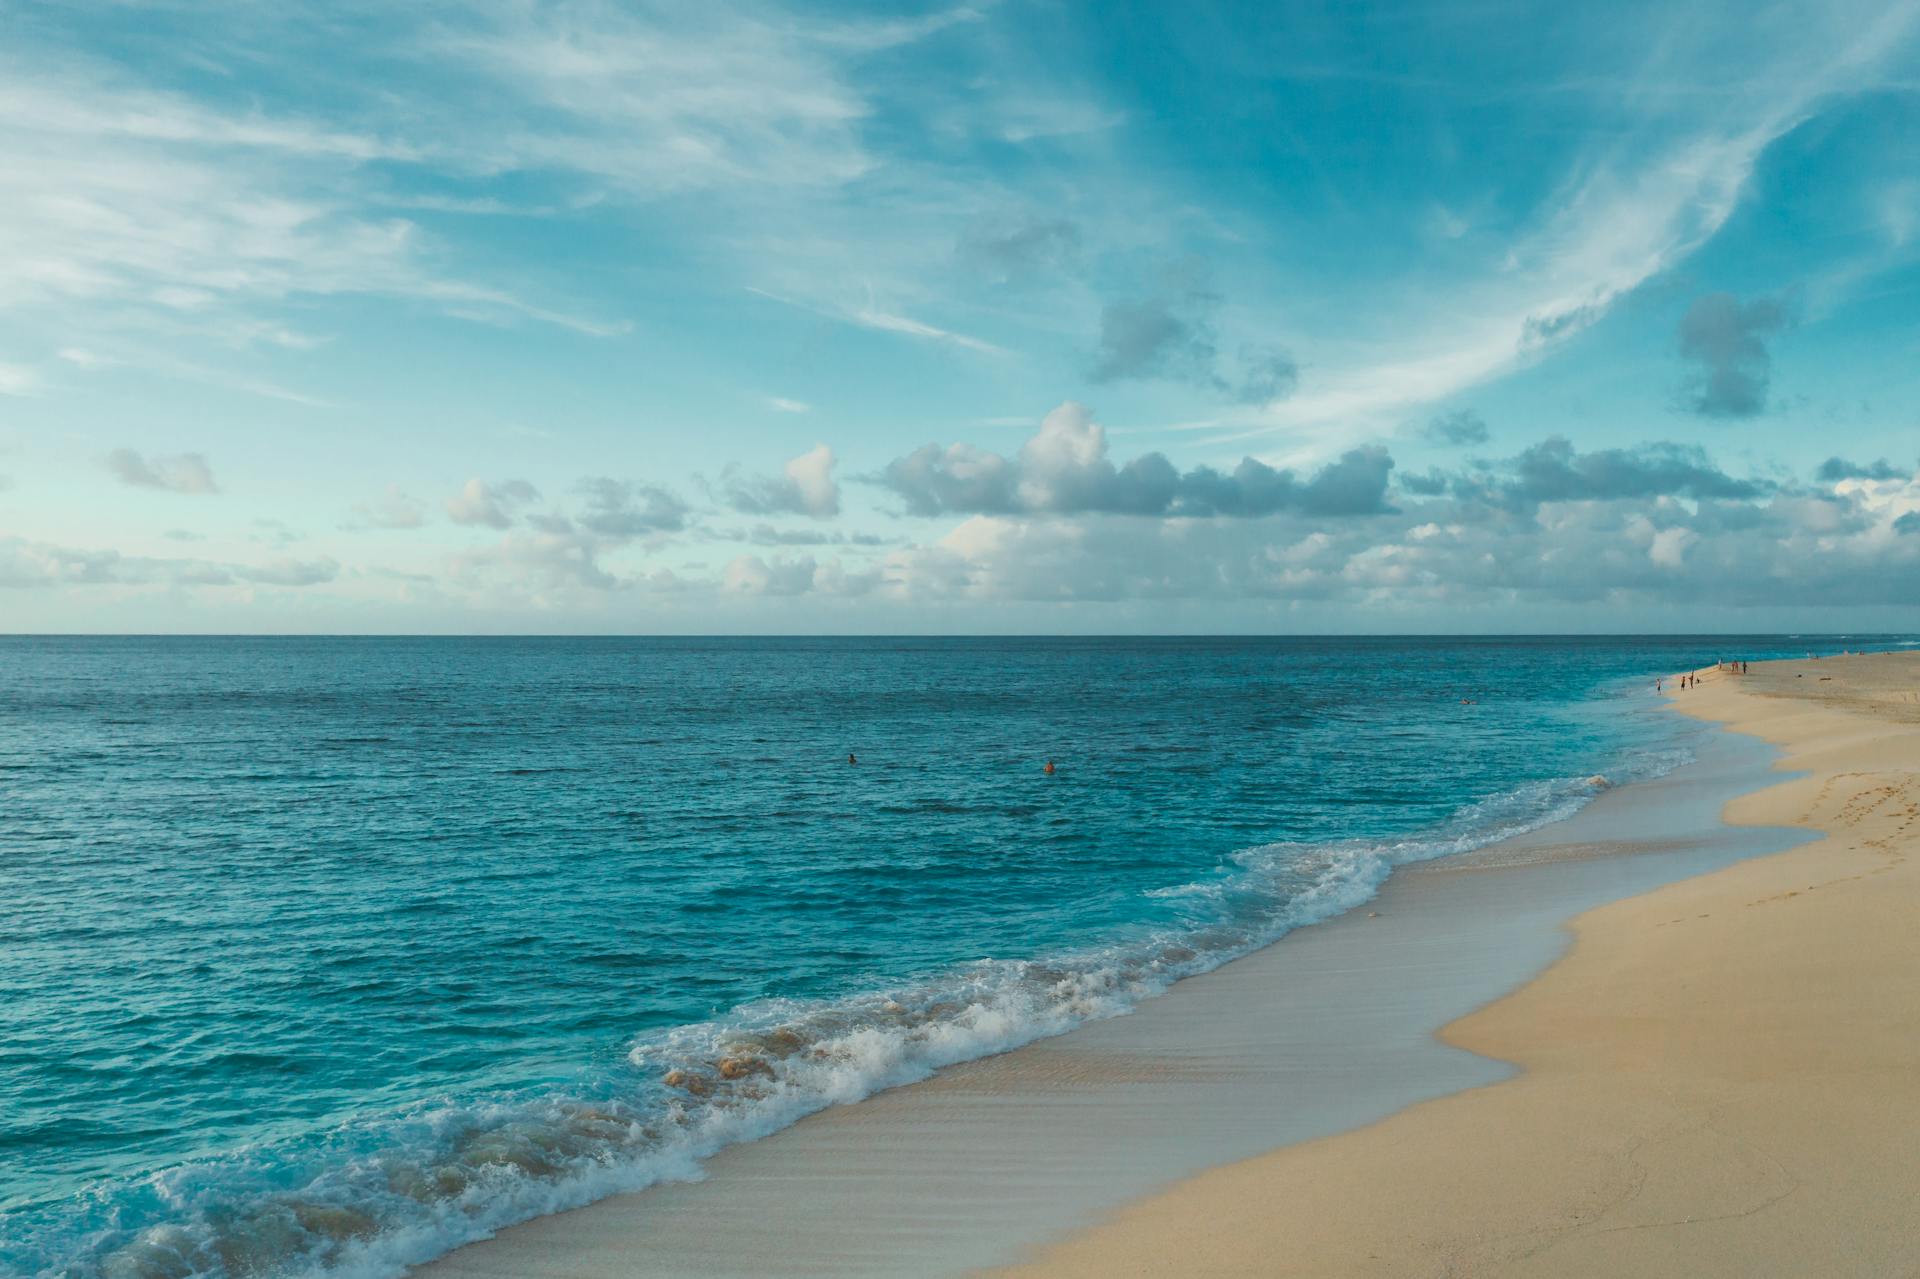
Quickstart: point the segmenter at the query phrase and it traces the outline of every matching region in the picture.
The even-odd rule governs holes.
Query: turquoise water
[[[1589,775],[1624,781],[1669,770],[1684,757],[1649,688],[1652,675],[1714,660],[1881,646],[1886,641],[1774,639],[875,640],[0,639],[0,1156],[0,1273],[68,1275],[391,1274],[502,1224],[693,1170],[711,1150],[960,1060],[1119,1013],[1173,981],[1367,899],[1395,864],[1459,851],[1569,814],[1594,794]]]

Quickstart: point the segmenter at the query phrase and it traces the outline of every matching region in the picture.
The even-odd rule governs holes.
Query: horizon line
[[[1775,639],[1920,638],[1920,631],[1757,631],[1673,630],[1669,631],[1567,631],[1195,632],[546,632],[204,631],[34,631],[0,632],[0,641],[46,639],[307,639],[522,640],[530,639],[619,640],[1246,640],[1435,639]]]

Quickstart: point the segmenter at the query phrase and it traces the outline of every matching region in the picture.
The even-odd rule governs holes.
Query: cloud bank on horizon
[[[1920,7],[1910,3],[1638,4],[1556,14],[1536,6],[1046,5],[682,6],[618,3],[18,6],[0,75],[0,630],[937,631],[1920,628]]]

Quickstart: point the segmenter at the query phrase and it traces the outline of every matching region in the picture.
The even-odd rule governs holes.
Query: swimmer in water
[[[1048,775],[1053,775],[1056,771],[1054,761],[1048,760],[1044,767],[1044,773]]]
[[[850,752],[847,757],[847,761],[850,765],[858,763],[857,762],[856,756]]]

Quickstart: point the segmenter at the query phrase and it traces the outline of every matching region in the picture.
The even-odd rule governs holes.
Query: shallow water
[[[1667,718],[1644,714],[1650,675],[1714,659],[1871,646],[1853,640],[537,640],[9,639],[0,644],[0,934],[8,938],[0,1065],[0,1268],[22,1273],[235,1274],[284,1269],[386,1274],[502,1223],[678,1173],[724,1143],[770,1131],[815,1108],[1124,1009],[1174,980],[1366,899],[1395,864],[1466,849],[1572,812],[1594,794],[1584,778],[1651,776],[1685,758]]]

